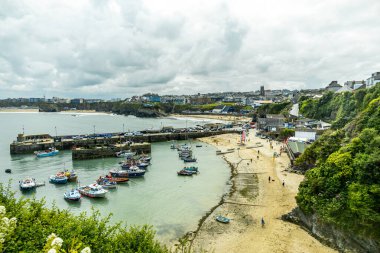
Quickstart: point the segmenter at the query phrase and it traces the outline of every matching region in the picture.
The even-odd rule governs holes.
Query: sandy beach
[[[244,147],[239,145],[240,136],[235,134],[229,134],[199,139],[202,141],[215,146],[220,150],[235,149],[233,153],[224,154],[224,159],[231,164],[233,174],[232,183],[232,190],[229,196],[224,196],[224,203],[215,209],[211,215],[204,221],[192,242],[192,248],[197,252],[203,249],[216,252],[331,252],[337,252],[322,244],[299,226],[280,220],[281,215],[288,213],[296,206],[295,198],[299,183],[303,180],[303,176],[284,171],[289,165],[289,160],[285,152],[278,157],[273,159],[273,152],[280,153],[281,144],[273,142],[273,149],[268,141],[255,137],[252,130]],[[215,221],[215,216],[220,214],[232,219],[229,224],[220,223]],[[263,228],[261,224],[261,217],[266,222]],[[264,145],[260,148],[255,147],[259,142]]]
[[[251,120],[251,118],[250,117],[242,116],[224,115],[198,115],[188,114],[190,115],[184,114],[172,114],[168,116],[170,117],[177,118],[190,118],[214,120],[218,120],[232,122],[250,122]]]

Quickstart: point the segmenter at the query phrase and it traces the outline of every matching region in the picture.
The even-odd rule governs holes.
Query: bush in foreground
[[[44,200],[28,199],[16,199],[10,189],[0,184],[0,206],[5,206],[7,216],[17,218],[17,225],[14,229],[11,236],[6,238],[2,246],[4,252],[40,252],[45,246],[47,239],[53,232],[63,240],[61,249],[67,252],[71,252],[73,247],[79,244],[91,248],[91,252],[168,252],[167,248],[159,243],[155,238],[155,233],[150,226],[132,227],[128,229],[119,223],[114,225],[110,224],[110,216],[101,219],[99,212],[93,210],[91,214],[81,213],[78,217],[65,210],[61,210],[54,206],[46,209]]]

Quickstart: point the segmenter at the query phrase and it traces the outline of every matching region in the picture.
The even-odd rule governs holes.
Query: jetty
[[[150,132],[142,131],[140,135],[136,135],[130,136],[125,133],[107,133],[87,135],[76,135],[54,136],[47,134],[28,135],[22,134],[18,134],[17,138],[14,142],[10,144],[10,154],[24,154],[33,153],[34,151],[45,150],[54,147],[60,150],[73,150],[73,158],[78,159],[87,159],[86,156],[91,157],[90,155],[84,155],[84,154],[93,152],[94,153],[93,157],[95,158],[102,154],[100,157],[111,156],[111,151],[114,153],[121,150],[130,149],[139,153],[145,152],[150,149],[149,144],[155,142],[160,142],[176,140],[183,140],[199,138],[229,133],[241,133],[241,130],[235,129],[222,129],[222,130],[173,132],[165,133],[158,132],[154,133]],[[121,144],[121,146],[117,146],[116,144]],[[144,145],[137,145],[141,143]]]

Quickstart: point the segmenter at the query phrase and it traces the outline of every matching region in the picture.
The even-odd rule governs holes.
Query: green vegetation
[[[343,127],[352,120],[365,108],[366,108],[371,101],[380,96],[380,86],[378,85],[370,89],[363,89],[353,92],[335,93],[329,92],[323,95],[323,97],[319,99],[314,99],[301,97],[299,102],[300,106],[300,113],[305,117],[324,120],[331,122],[333,129],[338,129]]]
[[[282,114],[284,115],[288,113],[292,106],[292,103],[289,101],[285,102],[279,103],[266,104],[262,105],[261,106],[257,108],[257,113],[259,118],[265,117],[266,114]]]
[[[337,130],[327,131],[296,160],[296,164],[306,169],[313,167],[306,172],[305,179],[301,184],[296,199],[299,206],[305,213],[315,213],[324,221],[330,223],[344,230],[353,232],[380,242],[380,183],[380,84],[372,88],[351,93],[333,94],[329,93],[323,97],[323,104],[320,99],[313,102],[306,100],[302,103],[303,114],[312,117],[330,115],[336,109],[336,115],[332,119]],[[315,110],[314,103],[321,109]],[[326,108],[327,112],[321,112]]]
[[[279,136],[280,140],[284,140],[295,135],[295,130],[293,129],[284,128],[283,130],[282,128],[279,134]]]
[[[156,233],[148,226],[126,228],[120,224],[110,225],[110,216],[101,219],[99,212],[94,211],[89,216],[85,213],[75,216],[66,210],[59,210],[56,206],[49,209],[45,207],[44,201],[25,199],[17,200],[9,189],[0,184],[0,206],[6,206],[7,217],[14,217],[18,220],[16,226],[12,232],[12,236],[7,236],[3,246],[4,252],[41,252],[46,243],[46,239],[53,233],[63,239],[62,250],[69,252],[73,251],[72,247],[79,244],[84,247],[90,247],[92,252],[168,252],[165,246],[160,245],[154,238]]]

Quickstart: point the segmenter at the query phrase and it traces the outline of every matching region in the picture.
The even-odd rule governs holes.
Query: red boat
[[[129,180],[129,178],[125,177],[113,177],[109,175],[107,175],[106,178],[111,182],[115,182],[119,184],[122,183],[127,183]]]

